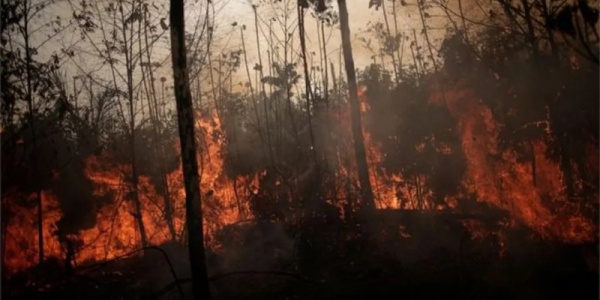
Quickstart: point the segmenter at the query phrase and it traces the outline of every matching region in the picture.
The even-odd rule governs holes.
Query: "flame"
[[[479,199],[511,213],[514,218],[536,231],[543,237],[556,239],[570,243],[579,243],[597,240],[597,227],[592,221],[574,213],[578,209],[574,203],[569,200],[565,192],[560,166],[546,157],[546,145],[544,141],[536,140],[531,143],[535,152],[536,184],[532,183],[533,173],[531,163],[521,162],[517,159],[517,154],[515,150],[500,151],[498,145],[501,126],[495,119],[490,109],[481,103],[465,81],[460,81],[455,87],[446,90],[443,95],[432,95],[432,102],[445,103],[451,113],[458,121],[458,130],[461,136],[463,150],[467,159],[468,169],[464,184],[470,192],[475,193]],[[555,204],[550,205],[548,199],[554,199]]]
[[[531,141],[531,149],[535,153],[536,177],[534,186],[531,163],[519,161],[515,150],[500,150],[499,143],[500,124],[494,117],[490,108],[481,103],[466,82],[462,81],[442,94],[433,94],[431,98],[432,105],[445,105],[457,122],[456,131],[462,142],[462,150],[443,146],[438,150],[444,153],[463,150],[467,161],[467,172],[463,180],[465,194],[446,198],[445,205],[434,206],[433,194],[424,175],[408,179],[399,173],[391,173],[382,166],[385,156],[382,146],[363,125],[363,132],[371,183],[377,209],[433,210],[455,209],[466,194],[476,195],[478,199],[510,213],[514,221],[527,225],[542,236],[570,243],[598,241],[597,226],[579,212],[580,207],[566,195],[560,166],[546,156],[547,143],[542,140]],[[140,235],[127,177],[131,172],[130,166],[115,164],[110,156],[103,154],[86,158],[85,174],[93,182],[95,195],[111,199],[106,203],[98,203],[95,226],[70,237],[79,241],[75,260],[75,264],[102,261],[123,255],[141,247]],[[197,144],[206,241],[206,246],[218,251],[221,247],[213,236],[226,225],[253,218],[249,204],[251,194],[256,194],[263,171],[253,175],[231,178],[224,172],[226,137],[218,114],[203,114],[197,113]],[[325,116],[329,132],[327,145],[323,151],[333,165],[334,183],[326,192],[330,203],[341,208],[342,214],[347,210],[342,208],[352,203],[347,198],[360,194],[356,191],[357,175],[352,143],[349,105],[344,103],[330,109]],[[6,226],[6,241],[3,263],[8,274],[37,265],[37,207],[33,205],[16,205],[24,199],[31,202],[32,195],[6,194],[9,200],[3,208],[10,210],[11,216]],[[149,242],[154,246],[172,239],[164,215],[164,196],[157,192],[147,176],[139,176],[138,194],[141,204],[141,213]],[[42,191],[43,225],[45,256],[62,259],[65,255],[56,233],[57,223],[62,216],[58,199],[49,191]],[[179,240],[185,233],[185,195],[182,170],[181,166],[166,175],[172,209],[173,227]],[[487,234],[477,222],[465,222],[465,226],[472,234],[472,238],[482,238]],[[590,170],[598,170],[597,148],[592,145],[586,151]],[[361,114],[368,114],[370,110],[365,87],[359,87]],[[506,242],[503,233],[497,233],[503,246]],[[400,235],[407,235],[401,228]],[[423,145],[415,145],[417,150]],[[179,151],[178,143],[174,148]]]
[[[414,179],[420,185],[406,184],[407,180],[399,173],[389,173],[382,165],[385,155],[382,150],[382,145],[373,139],[371,134],[367,129],[363,120],[362,128],[371,185],[375,199],[375,205],[377,209],[403,209],[407,210],[418,209],[442,209],[442,207],[434,207],[432,199],[432,191],[427,188],[425,176],[418,176]],[[354,159],[353,152],[347,149],[353,149],[352,144],[353,138],[350,128],[350,109],[348,103],[338,105],[337,109],[331,110],[329,117],[334,121],[328,125],[332,128],[330,137],[336,147],[333,161],[337,163],[335,172],[337,181],[336,186],[341,188],[330,192],[335,193],[334,199],[348,199],[347,191],[351,190],[356,193],[358,192],[348,188],[349,182],[357,182],[356,164]],[[364,116],[370,111],[370,107],[365,86],[359,86],[357,90],[361,112]],[[347,202],[336,204],[341,208]]]
[[[36,265],[38,261],[38,255],[37,251],[30,251],[36,249],[38,245],[37,206],[31,205],[28,207],[16,205],[11,205],[11,201],[6,201],[2,209],[9,211],[12,216],[8,219],[6,226],[6,236],[3,257],[3,265],[6,271],[18,270],[32,267]],[[41,195],[42,205],[42,211],[44,218],[42,223],[44,248],[46,256],[59,256],[62,250],[55,234],[57,229],[56,223],[62,216],[58,199],[50,192],[46,191],[42,191]],[[36,197],[34,193],[28,195],[24,195],[16,193],[10,193],[13,198],[33,203]]]
[[[141,247],[140,234],[135,216],[136,212],[128,192],[130,188],[126,178],[131,171],[130,165],[119,165],[112,163],[113,159],[106,155],[86,157],[85,175],[94,183],[94,196],[108,196],[112,201],[101,206],[96,214],[96,225],[89,229],[82,230],[71,238],[79,242],[75,260],[76,264],[106,260],[127,254]],[[216,250],[220,247],[212,237],[221,228],[225,225],[252,218],[248,201],[250,193],[255,192],[250,187],[259,186],[258,178],[265,174],[260,172],[254,176],[242,176],[232,179],[223,172],[225,137],[219,118],[215,115],[202,116],[198,114],[196,127],[200,138],[198,145],[198,158],[200,169],[200,180],[203,205],[206,245]],[[38,252],[37,239],[37,209],[35,205],[27,208],[15,205],[10,207],[15,216],[11,218],[7,225],[7,235],[3,262],[8,274],[37,265]],[[171,239],[167,224],[164,217],[164,198],[155,189],[147,176],[140,176],[138,190],[145,230],[150,244],[158,245]],[[50,191],[42,191],[45,256],[62,259],[65,255],[57,235],[57,223],[62,216],[58,199]],[[173,211],[173,224],[179,239],[184,235],[185,219],[185,195],[182,168],[180,167],[166,176],[170,188],[169,195]],[[16,202],[17,196],[13,193],[8,203]]]

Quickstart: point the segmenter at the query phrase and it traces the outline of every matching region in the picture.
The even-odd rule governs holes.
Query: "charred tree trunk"
[[[264,138],[262,132],[262,128],[258,111],[258,105],[254,91],[251,78],[247,57],[247,53],[245,45],[245,40],[244,35],[245,25],[240,28],[242,46],[242,50],[244,57],[245,67],[248,79],[248,87],[249,87],[252,100],[253,108],[257,124],[257,129],[260,141],[262,146],[266,147]]]
[[[324,100],[326,108],[329,109],[329,96],[328,85],[329,81],[328,70],[327,46],[325,38],[324,23],[325,22],[320,22],[320,26],[322,43],[323,58],[324,66],[322,71],[324,71],[323,89],[324,95]]]
[[[134,216],[138,225],[142,247],[148,246],[148,242],[143,220],[142,208],[139,196],[139,186],[138,169],[136,158],[135,135],[135,121],[134,98],[134,92],[133,73],[134,69],[133,56],[133,26],[129,26],[131,31],[128,39],[126,26],[121,29],[125,46],[125,57],[127,81],[129,113],[130,119],[129,123],[130,137],[129,143],[131,158],[131,188],[132,198],[135,208]],[[126,24],[126,20],[121,6],[121,20],[122,24]],[[135,2],[132,2],[132,12],[135,7]]]
[[[550,25],[551,19],[550,10],[545,0],[540,2],[540,7],[544,22],[544,26],[549,44],[551,49],[552,55],[552,63],[556,63],[559,55],[558,50],[552,29]]]
[[[147,26],[144,26],[144,32],[145,52],[148,65],[147,69],[149,76],[148,86],[150,87],[151,93],[147,92],[149,105],[149,108],[154,130],[153,132],[155,141],[158,141],[161,133],[161,129],[158,125],[161,115],[159,111],[159,107],[155,85],[155,79],[153,70],[150,50],[152,45],[149,41],[148,34],[148,30]],[[173,220],[173,211],[171,203],[166,167],[164,145],[161,143],[158,147],[157,151],[159,159],[159,165],[161,184],[163,189],[164,209],[164,214],[172,241],[176,241],[176,235]],[[144,10],[143,19],[146,25],[148,21],[148,10]],[[140,36],[139,40],[140,48],[142,39]],[[141,29],[137,33],[141,35]],[[144,71],[142,68],[142,73],[144,77]],[[152,114],[155,117],[152,119]]]
[[[349,97],[351,113],[351,128],[354,141],[354,147],[356,159],[358,175],[360,186],[363,205],[369,208],[374,208],[374,198],[370,181],[362,128],[356,78],[350,36],[348,13],[345,0],[338,0],[343,52],[349,90]]]
[[[523,7],[523,11],[524,17],[527,27],[527,37],[531,46],[533,56],[536,61],[539,57],[539,49],[538,42],[535,35],[535,29],[533,23],[534,22],[531,10],[531,6],[527,0],[520,0]]]
[[[306,102],[307,118],[308,122],[310,139],[311,143],[311,151],[314,163],[318,165],[318,160],[314,136],[313,132],[313,128],[311,110],[311,85],[307,62],[306,52],[305,33],[304,18],[305,14],[304,9],[300,3],[297,7],[298,15],[299,38],[300,38],[302,58],[303,64],[305,84]]]
[[[395,49],[388,49],[390,53],[386,53],[391,57],[393,63],[393,67],[395,79],[395,83],[399,82],[399,75],[398,66],[395,54]],[[385,1],[381,1],[382,13],[383,13],[384,21],[386,28],[388,38],[392,38],[392,34],[391,32],[386,9],[385,5]],[[395,10],[394,13],[395,15]]]
[[[253,5],[254,20],[256,40],[257,51],[258,57],[258,75],[260,79],[261,85],[261,89],[259,95],[259,97],[262,101],[265,125],[265,130],[268,154],[270,165],[274,167],[275,163],[273,149],[273,145],[271,137],[271,133],[272,129],[270,125],[270,121],[269,112],[267,105],[268,99],[265,92],[264,72],[263,74],[264,67],[262,59],[260,44],[259,30],[259,26],[257,10],[257,6]],[[258,81],[256,86],[258,90]]]
[[[399,78],[397,78],[396,83],[398,83],[400,79],[403,75],[402,74],[402,66],[403,50],[404,40],[405,40],[403,36],[399,35],[398,30],[398,24],[396,8],[396,0],[392,0],[392,11],[394,23],[394,29],[395,37],[403,37],[399,39],[401,44],[397,45],[396,52],[397,57],[398,65]]]
[[[35,191],[37,206],[38,247],[38,254],[39,264],[43,264],[44,258],[43,220],[42,193],[40,183],[41,180],[39,172],[39,167],[37,137],[34,115],[33,95],[32,86],[32,72],[31,68],[32,62],[32,50],[30,46],[29,27],[29,17],[30,1],[24,1],[23,5],[25,13],[23,17],[24,23],[23,34],[25,46],[26,72],[26,82],[27,86],[26,99],[28,110],[28,119],[32,137],[33,149],[32,147],[33,168],[34,179],[36,182],[35,187]]]
[[[133,89],[131,85],[130,86],[130,110],[131,115],[130,128],[131,133],[130,136],[131,167],[132,169],[131,173],[132,177],[132,189],[131,193],[135,208],[135,218],[139,228],[141,241],[143,247],[148,246],[148,242],[143,220],[141,202],[139,198],[139,182],[135,150],[135,123],[133,115],[133,101],[132,97]],[[128,74],[133,72],[128,70]],[[132,77],[132,74],[128,75]]]
[[[573,167],[571,161],[571,141],[569,141],[569,138],[558,136],[558,142],[561,153],[560,154],[560,166],[562,170],[563,174],[563,178],[567,196],[570,198],[574,196],[574,181]]]
[[[534,143],[531,141],[529,141],[529,143],[531,154],[531,158],[532,178],[532,183],[534,187],[537,187],[537,170],[536,155]]]
[[[199,181],[198,167],[194,131],[194,117],[187,68],[184,23],[184,0],[170,0],[170,24],[171,46],[174,82],[174,88],[177,108],[178,122],[186,197],[186,219],[189,244],[189,254],[192,276],[193,293],[195,299],[211,299],[210,287],[208,279],[204,245],[202,209]]]

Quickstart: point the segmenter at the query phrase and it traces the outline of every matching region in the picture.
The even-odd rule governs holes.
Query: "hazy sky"
[[[267,20],[276,12],[280,13],[284,3],[275,1],[241,0],[222,0],[216,5],[219,7],[217,28],[220,32],[224,49],[236,49],[240,47],[239,30],[230,30],[232,22],[236,22],[239,26],[246,25],[246,48],[248,52],[248,59],[251,66],[258,62],[256,47],[256,39],[254,29],[254,16],[251,4],[258,4],[259,19]],[[372,40],[372,47],[377,51],[377,41],[372,33],[366,31],[374,23],[383,21],[383,14],[382,9],[376,10],[368,7],[369,0],[347,0],[348,6],[352,43],[356,67],[360,69],[371,63],[373,54],[365,48],[364,40]],[[396,0],[396,7],[398,26],[398,31],[408,33],[412,37],[413,28],[416,30],[420,43],[425,43],[420,33],[422,27],[415,1],[405,1],[408,5],[403,6]],[[336,72],[340,70],[338,64],[340,60],[341,42],[339,25],[326,28],[328,59],[336,65]],[[307,53],[315,52],[314,56],[309,59],[309,64],[312,59],[316,65],[319,61],[316,20],[309,12],[305,18],[307,37]],[[435,37],[441,37],[445,32],[446,28],[442,27],[438,28],[431,28],[430,34]],[[390,24],[393,32],[393,20],[391,15],[392,7],[390,1],[386,1],[386,7]],[[292,12],[291,16],[292,22],[296,22],[295,4],[297,0],[288,0],[291,6]],[[266,50],[268,46],[267,40],[262,40],[261,47],[262,58],[264,63]],[[298,34],[297,29],[294,33],[294,48],[299,49]],[[261,26],[263,31],[268,32],[266,21]],[[275,24],[273,31],[280,30],[280,26]],[[435,21],[435,17],[427,21],[431,22],[430,27]],[[230,38],[223,32],[231,32],[232,37]],[[404,64],[409,56],[405,51]],[[333,1],[336,12],[337,10],[337,2]],[[188,12],[188,15],[193,15],[193,12]],[[189,22],[193,17],[187,17]]]
[[[357,67],[361,67],[369,63],[371,54],[365,52],[361,38],[373,38],[371,34],[366,32],[370,23],[374,23],[383,20],[383,16],[381,8],[377,12],[374,8],[368,9],[369,0],[347,0],[348,7],[353,46],[357,62]],[[223,23],[228,24],[234,21],[246,25],[252,30],[254,26],[254,19],[251,6],[254,3],[264,2],[265,1],[239,0],[225,0],[221,14]],[[414,28],[421,29],[419,17],[414,5],[401,6],[397,0],[397,11],[399,15],[398,22],[399,31],[411,30]],[[312,46],[318,47],[315,30],[315,19],[308,14],[306,18],[307,36],[309,47]],[[339,34],[339,26],[332,27],[331,34],[327,47],[330,52],[337,51],[341,46],[341,42]],[[268,13],[268,5],[263,5],[260,11]],[[387,2],[387,9],[388,15],[391,11],[391,4]],[[274,6],[281,5],[281,3],[275,3]],[[335,6],[337,11],[337,4],[333,1]],[[391,16],[389,21],[392,22]]]
[[[246,25],[245,37],[248,56],[248,64],[253,67],[258,61],[254,20],[252,5],[257,3],[261,30],[261,52],[264,65],[267,61],[266,54],[268,43],[262,36],[268,35],[268,21],[277,11],[280,15],[285,1],[290,4],[290,26],[294,28],[293,37],[294,48],[299,52],[299,46],[295,5],[297,0],[269,1],[263,0],[213,0],[216,15],[215,28],[215,41],[212,52],[215,58],[219,54],[241,49],[240,27]],[[76,44],[76,57],[65,60],[64,70],[68,79],[78,74],[92,72],[110,81],[107,65],[98,60],[98,52],[89,41],[84,41],[74,25],[44,47],[40,52],[40,59],[67,45]],[[347,0],[348,5],[352,43],[357,68],[362,68],[371,62],[372,53],[365,49],[363,39],[371,39],[376,52],[378,43],[372,33],[367,32],[368,27],[372,24],[383,20],[383,14],[381,9],[368,8],[369,0]],[[398,31],[411,34],[415,29],[422,46],[425,40],[420,33],[422,26],[414,0],[406,0],[407,5],[403,6],[397,0]],[[164,61],[157,77],[164,76],[167,80],[167,86],[171,81],[171,68],[169,36],[168,31],[155,46],[153,52],[153,61]],[[326,28],[328,59],[336,65],[336,73],[339,72],[340,51],[341,43],[339,25]],[[312,60],[316,66],[319,62],[319,47],[316,29],[316,20],[310,13],[305,17],[307,38],[307,53],[316,52],[309,60],[309,65]],[[195,1],[186,0],[186,31],[191,32],[196,21],[203,13],[206,1],[202,0]],[[57,5],[44,19],[51,19],[59,15],[65,20],[73,18],[70,3],[78,6],[79,0],[65,0]],[[434,17],[428,20],[432,28],[429,33],[434,37],[440,37],[446,32],[444,27],[435,28],[435,14],[430,14]],[[168,21],[168,1],[147,1],[163,7],[159,10]],[[242,67],[243,75],[234,77],[235,85],[248,79]],[[271,28],[282,39],[281,25],[276,24]],[[102,35],[93,36],[94,43],[101,46]],[[387,12],[391,14],[391,2],[387,1]],[[409,56],[405,53],[404,58],[405,65]],[[388,22],[393,26],[391,15]],[[231,26],[236,21],[237,27]],[[333,0],[336,11],[337,6]],[[157,20],[161,16],[155,16]]]

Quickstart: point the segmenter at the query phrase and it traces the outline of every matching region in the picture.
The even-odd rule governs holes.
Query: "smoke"
[[[96,223],[96,207],[104,202],[93,194],[94,186],[92,182],[85,176],[83,162],[79,161],[76,163],[72,164],[61,172],[54,184],[54,188],[56,195],[59,200],[61,209],[63,215],[60,221],[57,223],[59,239],[63,242],[68,235],[77,234],[81,230],[92,228]]]
[[[224,227],[216,236],[221,245],[221,251],[219,251],[219,266],[222,271],[257,270],[279,270],[283,269],[291,263],[295,252],[295,240],[289,234],[284,224],[271,222],[253,223],[235,224]]]

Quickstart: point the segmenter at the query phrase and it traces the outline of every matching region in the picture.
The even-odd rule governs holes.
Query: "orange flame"
[[[500,125],[495,119],[490,109],[480,102],[464,81],[453,88],[446,91],[444,95],[434,95],[431,101],[446,104],[451,113],[458,121],[458,130],[461,136],[463,150],[467,158],[468,170],[464,183],[470,192],[477,194],[479,199],[510,212],[514,218],[538,232],[542,237],[553,238],[566,242],[577,243],[597,240],[597,226],[592,222],[574,213],[577,209],[574,203],[570,202],[565,194],[562,173],[559,166],[546,157],[546,144],[539,140],[533,141],[533,150],[536,154],[536,185],[532,183],[533,173],[531,165],[517,160],[517,154],[514,150],[500,151],[498,146]],[[558,203],[550,205],[546,199],[553,199]],[[558,206],[563,207],[558,213],[554,212]]]
[[[478,101],[474,92],[463,82],[454,88],[446,90],[444,95],[432,95],[432,102],[446,105],[451,114],[457,121],[457,129],[462,141],[462,149],[467,159],[467,174],[462,182],[468,193],[475,194],[479,199],[509,212],[515,220],[529,226],[542,236],[572,243],[598,240],[597,226],[590,220],[577,213],[578,206],[566,197],[560,166],[546,157],[546,143],[538,139],[530,143],[535,154],[536,181],[534,186],[531,164],[519,161],[514,150],[501,151],[498,144],[501,126],[495,119],[490,109]],[[86,159],[86,175],[94,184],[96,196],[108,196],[113,201],[98,208],[96,218],[96,226],[81,231],[74,237],[82,242],[74,261],[79,264],[110,259],[141,247],[135,216],[135,209],[128,193],[127,177],[131,167],[112,164],[109,156],[91,156]],[[196,127],[199,138],[198,149],[206,241],[207,246],[218,251],[220,247],[213,237],[225,225],[252,218],[248,201],[264,172],[230,179],[224,171],[226,137],[219,116],[198,114]],[[431,192],[424,177],[413,178],[408,185],[402,175],[388,172],[382,165],[385,156],[380,145],[363,126],[363,132],[371,181],[377,209],[443,209],[456,207],[460,197],[446,199],[446,207],[434,207]],[[356,165],[352,154],[349,107],[345,104],[329,111],[327,117],[331,142],[324,151],[335,164],[335,187],[328,191],[332,204],[339,206],[348,205],[347,199],[357,181],[355,169]],[[9,274],[33,266],[37,263],[37,209],[35,205],[21,206],[15,204],[7,207],[13,214],[7,224],[3,264]],[[167,241],[171,238],[163,211],[165,198],[155,190],[148,177],[140,175],[138,192],[145,229],[150,243],[156,245]],[[61,258],[64,254],[56,233],[56,225],[62,216],[58,199],[50,191],[43,191],[42,198],[45,256]],[[185,232],[185,195],[181,167],[167,175],[169,197],[173,211],[173,224],[179,239]],[[365,88],[359,88],[361,113],[366,114],[370,109]],[[590,146],[588,161],[596,171],[598,166],[597,149]],[[31,196],[12,193],[7,203],[19,203],[20,198],[31,200]],[[478,224],[465,224],[477,238]],[[439,150],[448,153],[455,150],[448,147]]]
[[[141,247],[134,206],[127,192],[128,188],[127,177],[130,172],[130,166],[115,165],[110,163],[111,158],[107,156],[91,156],[86,159],[86,175],[94,183],[94,192],[96,196],[110,196],[112,201],[99,208],[96,218],[96,225],[92,228],[80,231],[74,238],[80,241],[83,246],[76,252],[75,263],[79,264],[110,259],[125,254]],[[213,234],[225,225],[252,218],[247,200],[251,189],[242,187],[258,186],[258,178],[261,174],[253,176],[235,178],[238,188],[234,184],[234,180],[226,176],[223,170],[225,137],[218,117],[197,115],[197,134],[202,137],[198,149],[206,241],[208,247],[218,250],[219,246],[212,238]],[[13,211],[15,215],[7,225],[7,236],[5,248],[4,265],[8,274],[37,265],[37,228],[35,222],[37,215],[37,207],[26,208],[14,205]],[[147,176],[140,176],[138,190],[144,224],[149,243],[156,245],[167,241],[171,238],[164,216],[164,199],[154,188]],[[45,257],[63,258],[65,254],[60,245],[56,231],[56,224],[62,216],[58,200],[49,191],[43,191],[43,200]],[[167,175],[170,190],[169,195],[172,202],[174,227],[177,234],[182,237],[185,224],[185,196],[182,171],[181,167]]]

